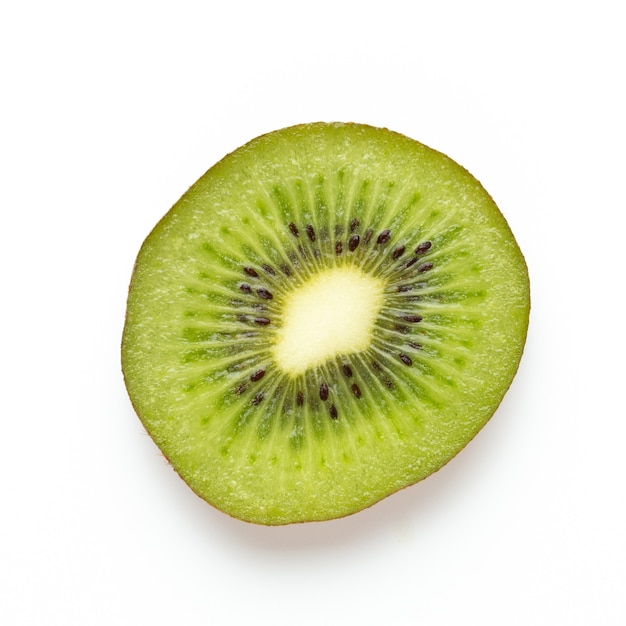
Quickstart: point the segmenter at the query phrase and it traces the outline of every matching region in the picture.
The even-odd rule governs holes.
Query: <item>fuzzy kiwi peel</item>
[[[530,306],[528,273],[523,256],[502,214],[477,180],[446,156],[393,131],[356,124],[318,123],[292,127],[261,136],[225,157],[200,178],[156,226],[141,247],[131,281],[122,346],[122,367],[130,399],[146,429],[177,472],[199,496],[230,515],[250,522],[271,525],[338,518],[358,511],[432,474],[458,453],[491,418],[516,373],[525,342]]]

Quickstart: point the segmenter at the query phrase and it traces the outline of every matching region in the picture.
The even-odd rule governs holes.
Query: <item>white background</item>
[[[625,156],[624,23],[619,2],[321,2],[84,2],[4,2],[0,11],[0,231],[2,392],[0,402],[0,623],[14,625],[260,624],[285,625],[473,624],[621,626],[626,623],[626,523],[624,269]],[[273,528],[254,526],[228,518],[194,496],[166,464],[132,412],[120,375],[119,350],[128,280],[142,239],[189,185],[223,155],[261,133],[296,123],[319,120],[357,121],[392,128],[449,154],[477,176],[498,202],[525,253],[531,273],[533,306],[527,349],[518,376],[496,416],[462,454],[434,476],[353,517],[326,523]]]

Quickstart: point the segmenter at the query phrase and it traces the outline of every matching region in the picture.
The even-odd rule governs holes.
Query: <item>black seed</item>
[[[360,240],[360,236],[357,234],[353,235],[349,238],[348,246],[350,251],[352,252],[358,247]]]
[[[265,317],[258,317],[254,319],[254,323],[264,326],[270,324],[270,319],[269,319]]]
[[[245,274],[252,277],[258,277],[258,273],[253,268],[249,267],[244,267],[243,269]]]
[[[335,247],[335,252],[337,256],[340,256],[342,253],[343,246],[341,241],[337,241]]]
[[[405,246],[403,245],[398,247],[394,250],[394,251],[392,255],[392,260],[397,260],[405,251]]]
[[[350,377],[349,378],[353,376],[353,373],[351,368],[349,364],[345,363],[347,364],[343,364],[342,368],[344,373],[346,377]]]
[[[350,227],[350,231],[353,232],[358,228],[359,224],[359,220],[355,218],[351,220]]]
[[[400,353],[399,356],[400,359],[405,365],[410,366],[412,365],[412,361],[410,357],[403,353]]]
[[[236,395],[240,395],[247,389],[248,385],[249,384],[245,383],[241,385],[235,390]]]
[[[252,382],[256,382],[262,379],[265,374],[265,370],[261,369],[260,369],[256,371],[249,377]]]
[[[400,333],[401,334],[408,334],[409,332],[409,328],[405,326],[401,325],[395,325],[394,328],[395,331]]]
[[[325,402],[328,398],[329,392],[328,387],[326,383],[322,383],[320,386],[319,393],[320,399]]]
[[[399,318],[406,322],[413,323],[418,323],[422,321],[422,316],[416,315],[404,315]]]
[[[390,240],[391,236],[391,234],[389,230],[383,230],[379,235],[377,239],[377,244],[381,245],[385,244]]]
[[[296,402],[297,406],[303,406],[304,400],[303,392],[302,391],[298,391],[297,393]]]
[[[431,248],[432,244],[429,240],[424,242],[420,243],[415,250],[415,254],[421,255],[428,251]]]
[[[415,257],[413,257],[407,262],[405,267],[408,268],[410,267],[417,262],[418,259]]]
[[[268,300],[274,299],[272,293],[267,290],[263,288],[259,288],[261,289],[257,289],[257,295],[263,299]]]
[[[245,322],[244,323],[248,321],[248,318],[244,315],[240,315],[236,318],[241,322]]]
[[[377,372],[381,372],[382,371],[382,367],[375,361],[372,361],[372,366]]]
[[[361,397],[361,391],[359,387],[356,383],[353,383],[351,387],[351,389],[357,399]]]
[[[418,272],[421,273],[427,272],[433,268],[433,263],[429,262],[427,263],[421,264],[417,269]]]
[[[299,236],[299,231],[295,223],[291,222],[288,226],[292,234],[297,237]]]
[[[389,389],[393,389],[393,384],[389,379],[385,378],[383,380],[383,384]]]
[[[412,285],[402,285],[398,287],[397,291],[402,293],[411,291],[413,287]]]
[[[263,392],[258,392],[260,393],[257,393],[252,401],[252,403],[254,406],[258,406],[261,402],[263,400],[264,396]]]
[[[413,342],[408,342],[407,346],[408,345],[413,348],[417,350],[421,350],[423,346],[421,344]]]
[[[240,290],[245,293],[249,293],[251,292],[251,288],[250,285],[245,284],[241,284],[240,286]]]
[[[366,245],[368,244],[372,237],[373,233],[372,229],[367,229],[364,236],[363,244]]]
[[[281,270],[285,276],[290,277],[291,275],[291,271],[288,265],[284,264],[280,267]]]
[[[337,410],[334,404],[330,406],[329,411],[330,415],[333,420],[336,420],[338,416]]]
[[[265,271],[269,274],[273,276],[277,275],[276,274],[273,268],[270,266],[266,264],[263,264],[262,266]]]
[[[315,242],[316,241],[316,237],[315,232],[313,226],[309,224],[309,225],[306,226],[306,231],[309,238],[311,242]]]

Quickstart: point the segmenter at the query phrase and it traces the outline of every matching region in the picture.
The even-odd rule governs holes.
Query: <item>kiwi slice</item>
[[[336,518],[354,513],[433,473],[458,453],[491,417],[516,373],[525,341],[529,312],[529,282],[525,261],[502,214],[477,180],[448,157],[400,134],[359,124],[319,123],[292,127],[261,136],[224,158],[197,181],[151,232],[139,252],[130,287],[122,347],[122,365],[129,396],[143,424],[172,466],[197,494],[222,511],[245,521],[272,525]]]

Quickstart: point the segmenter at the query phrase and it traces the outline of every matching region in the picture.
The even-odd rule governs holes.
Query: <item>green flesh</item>
[[[130,398],[146,429],[180,475],[198,495],[230,515],[256,523],[273,524],[329,519],[353,513],[435,472],[465,446],[493,414],[517,370],[526,335],[529,311],[529,286],[525,262],[504,218],[478,181],[447,157],[394,132],[360,125],[314,124],[290,128],[260,137],[220,161],[195,184],[153,230],[140,251],[131,283],[121,361]],[[299,374],[285,372],[273,357],[284,319],[282,307],[292,293],[322,271],[353,266],[383,281],[384,296],[367,349],[339,354]],[[359,244],[351,251],[350,238],[359,234]]]

